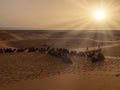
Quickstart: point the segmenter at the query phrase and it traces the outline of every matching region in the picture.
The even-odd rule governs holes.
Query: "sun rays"
[[[78,1],[80,0],[76,1],[70,0],[69,2],[75,6],[76,7],[76,11],[80,10],[80,12],[76,12],[75,15],[77,15],[71,18],[69,15],[65,18],[69,18],[69,21],[66,21],[68,20],[59,23],[59,22],[55,24],[54,23],[52,27],[50,28],[52,29],[56,29],[60,28],[64,30],[106,30],[119,29],[119,25],[118,24],[120,21],[120,20],[118,20],[120,12],[119,14],[119,8],[120,8],[115,1],[116,0],[98,0],[100,1],[96,0],[97,1],[93,0],[84,0]],[[76,19],[76,23],[75,21]]]
[[[59,28],[60,30],[62,27],[62,30],[73,30],[68,32],[68,34],[73,35],[74,36],[70,38],[76,39],[76,36],[79,36],[80,33],[83,33],[86,31],[84,30],[96,30],[94,36],[89,33],[90,34],[85,34],[84,37],[91,38],[97,37],[96,38],[96,40],[99,39],[103,40],[101,39],[105,38],[103,39],[108,40],[110,39],[108,38],[113,36],[113,33],[109,31],[109,32],[108,34],[107,30],[112,30],[114,28],[120,27],[119,26],[116,21],[116,19],[119,17],[116,15],[119,15],[117,6],[115,8],[116,3],[112,1],[112,2],[109,1],[105,3],[104,1],[96,4],[92,4],[92,1],[90,4],[90,0],[83,0],[87,2],[84,2],[84,4],[82,3],[83,2],[79,3],[72,1],[76,5],[77,9],[80,9],[80,12],[76,12],[76,17],[72,18],[69,17],[69,15],[65,18],[69,18],[68,22],[67,20],[59,23],[59,22],[55,24],[52,26],[51,27],[52,31],[53,29],[55,30]],[[74,30],[83,30],[79,33],[80,32],[75,32]],[[81,44],[87,43],[83,40]],[[104,34],[104,37],[100,35],[103,34]],[[81,12],[81,6],[83,10]],[[67,40],[63,40],[66,41],[67,43]],[[115,17],[116,16],[118,17]]]

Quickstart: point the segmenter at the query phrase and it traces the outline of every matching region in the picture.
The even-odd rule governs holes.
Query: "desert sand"
[[[93,63],[89,60],[86,58],[81,57],[73,56],[70,57],[73,63],[74,64],[68,64],[64,63],[62,59],[51,56],[45,54],[41,54],[37,52],[33,53],[29,53],[25,52],[21,53],[4,53],[0,54],[0,90],[120,90],[120,40],[120,36],[119,38],[120,32],[118,31],[83,31],[30,31],[0,31],[0,48],[9,48],[7,47],[14,48],[36,47],[48,47],[46,46],[61,48],[66,48],[70,50],[83,51],[85,51],[87,46],[88,48],[92,50],[92,49],[96,49],[98,44],[100,44],[103,52],[106,58],[105,61]]]

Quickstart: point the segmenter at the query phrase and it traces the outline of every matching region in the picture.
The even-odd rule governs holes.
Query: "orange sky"
[[[119,30],[120,28],[119,24],[120,20],[120,4],[119,0],[0,0],[0,27],[6,29],[38,29],[57,30],[81,30],[85,29],[90,30],[102,29],[104,30],[105,29],[109,30],[110,29],[114,29]],[[109,11],[109,16],[108,20],[101,22],[101,23],[94,20],[91,15],[92,15],[92,11],[93,11],[99,7],[105,9],[108,13]]]

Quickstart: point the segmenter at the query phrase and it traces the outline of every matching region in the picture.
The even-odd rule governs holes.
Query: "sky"
[[[40,30],[94,30],[98,29],[105,30],[120,30],[120,24],[119,26],[120,20],[120,1],[118,0],[0,0],[0,29],[28,29],[35,30],[33,29]],[[104,11],[106,14],[106,19],[101,21],[99,21],[95,20],[93,13],[99,9],[104,10]]]

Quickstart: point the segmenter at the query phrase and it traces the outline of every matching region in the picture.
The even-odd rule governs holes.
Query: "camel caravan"
[[[20,53],[25,52],[29,53],[32,52],[30,53],[34,52],[38,52],[42,54],[47,54],[51,56],[57,57],[58,58],[62,58],[62,60],[66,63],[72,63],[72,62],[69,57],[69,56],[73,56],[86,57],[93,62],[103,61],[105,58],[102,52],[100,47],[97,48],[99,49],[94,50],[90,50],[87,48],[88,49],[84,52],[71,51],[65,48],[53,48],[47,47],[37,48],[32,47],[28,48],[2,48],[0,49],[0,53]]]

